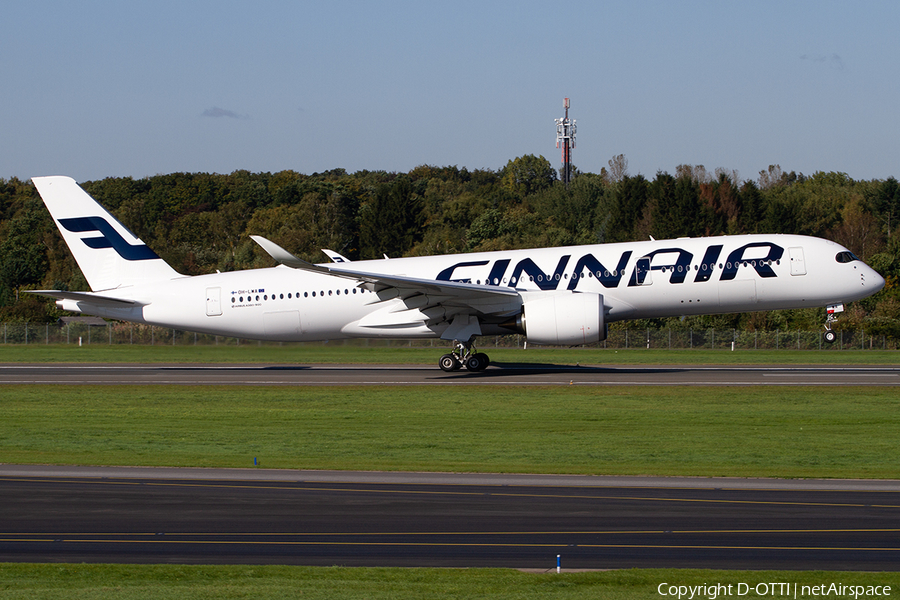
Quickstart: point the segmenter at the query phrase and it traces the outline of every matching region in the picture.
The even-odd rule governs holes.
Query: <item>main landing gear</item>
[[[440,358],[439,363],[440,368],[446,372],[458,371],[464,365],[468,371],[479,372],[485,370],[491,363],[487,354],[477,352],[473,342],[466,343],[455,341],[455,347],[452,352],[444,355]]]
[[[836,305],[830,305],[826,307],[827,318],[824,326],[825,328],[824,339],[826,343],[831,344],[835,342],[837,337],[835,332],[831,328],[831,324],[837,321],[838,318],[837,313],[844,311],[843,304],[838,304]]]

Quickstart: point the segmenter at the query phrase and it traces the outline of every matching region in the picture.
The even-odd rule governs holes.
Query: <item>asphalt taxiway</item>
[[[557,554],[566,569],[601,569],[627,567],[692,567],[756,569],[894,570],[900,558],[900,481],[823,481],[389,473],[348,473],[288,471],[42,467],[0,465],[0,561],[157,563],[161,562],[397,566],[555,568]]]
[[[263,385],[286,386],[319,385],[505,385],[509,386],[550,385],[655,386],[664,385],[763,386],[822,385],[833,386],[861,385],[866,386],[900,386],[900,366],[768,365],[717,366],[691,365],[601,366],[566,366],[519,363],[493,365],[481,373],[464,371],[445,373],[436,366],[384,365],[335,365],[323,364],[299,365],[221,364],[60,364],[45,363],[41,364],[0,364],[0,384],[205,385]]]

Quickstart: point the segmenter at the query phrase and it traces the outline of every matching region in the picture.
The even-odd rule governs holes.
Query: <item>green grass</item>
[[[312,469],[621,474],[775,477],[900,478],[900,397],[894,387],[687,388],[675,387],[496,387],[341,387],[45,386],[9,385],[1,387],[0,454],[4,463],[27,463],[185,466],[198,467],[251,467],[255,456],[262,467]]]
[[[98,344],[83,346],[60,344],[0,345],[0,363],[31,362],[137,362],[164,363],[257,363],[282,364],[347,363],[436,365],[440,355],[449,350],[449,345],[436,341],[434,345],[414,347],[331,343],[290,344],[282,346],[245,342],[239,346],[180,345],[176,346],[108,345]],[[533,347],[526,350],[511,348],[485,348],[494,363],[541,363],[567,365],[664,364],[896,364],[900,363],[900,355],[897,351],[865,350],[752,350],[626,349],[564,348],[554,349]]]
[[[530,573],[499,569],[418,569],[269,566],[79,565],[66,564],[52,565],[0,564],[0,599],[111,600],[187,598],[212,599],[273,599],[286,598],[355,600],[449,598],[531,599],[535,598],[568,599],[602,598],[607,599],[678,598],[674,596],[660,596],[657,590],[661,583],[678,586],[732,585],[732,593],[719,598],[759,598],[754,591],[741,597],[737,595],[738,584],[756,585],[774,582],[811,586],[837,584],[852,586],[891,586],[891,596],[900,588],[900,573],[886,573],[680,570],[658,569],[571,573]],[[798,598],[815,598],[810,594],[802,595],[798,592]]]

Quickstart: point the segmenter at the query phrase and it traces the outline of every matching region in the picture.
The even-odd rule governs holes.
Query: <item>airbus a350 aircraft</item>
[[[439,359],[441,369],[482,371],[490,364],[487,356],[474,350],[477,336],[521,333],[532,344],[577,346],[605,340],[608,324],[617,320],[826,306],[825,338],[835,341],[830,325],[845,303],[870,296],[884,287],[884,279],[847,249],[829,240],[797,235],[746,235],[679,239],[350,262],[339,254],[325,250],[333,263],[311,265],[263,237],[250,236],[278,262],[277,267],[193,276],[181,276],[69,178],[56,176],[32,179],[90,286],[91,292],[44,290],[32,292],[54,298],[62,309],[96,316],[232,337],[282,341],[308,341],[353,338],[439,338],[454,343],[453,350]]]

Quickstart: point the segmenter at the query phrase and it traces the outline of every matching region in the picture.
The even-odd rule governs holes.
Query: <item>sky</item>
[[[0,178],[69,175],[80,181],[122,176],[143,177],[174,172],[293,171],[309,174],[337,168],[405,172],[423,164],[497,170],[519,155],[541,155],[560,167],[554,119],[564,116],[563,97],[571,98],[569,116],[578,122],[573,162],[582,171],[599,173],[613,156],[625,154],[629,173],[648,176],[686,164],[737,171],[741,179],[757,179],[759,171],[777,163],[786,172],[842,171],[857,180],[900,177],[900,35],[900,1],[715,0],[517,1],[184,1],[0,0]]]

